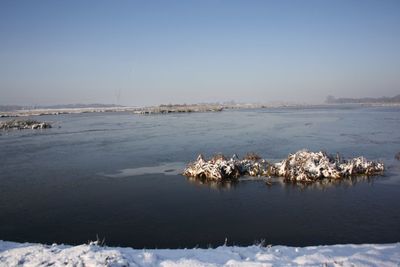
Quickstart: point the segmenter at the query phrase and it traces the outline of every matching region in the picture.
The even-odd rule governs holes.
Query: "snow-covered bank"
[[[142,249],[103,247],[92,245],[69,246],[61,245],[22,244],[12,242],[0,241],[0,266],[400,266],[400,243],[375,245],[371,244],[359,245],[342,245],[305,247],[299,248],[282,246],[262,247],[257,246],[243,247],[220,247],[213,249]]]

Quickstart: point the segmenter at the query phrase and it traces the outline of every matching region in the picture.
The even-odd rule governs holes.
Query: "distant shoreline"
[[[18,110],[12,111],[0,112],[0,117],[15,117],[36,116],[51,115],[74,114],[90,113],[113,112],[132,112],[139,109],[136,107],[108,107],[104,108],[90,107],[85,108],[66,108],[44,109],[30,109]]]
[[[325,103],[330,104],[396,104],[400,103],[400,95],[395,95],[397,96],[389,97],[379,97],[375,98],[373,97],[353,98],[336,98],[333,96],[328,96],[325,102]]]
[[[185,113],[212,112],[216,112],[225,110],[240,109],[263,109],[286,108],[301,108],[305,109],[308,108],[349,107],[400,107],[400,103],[347,103],[343,104],[329,103],[323,104],[226,104],[204,104],[182,105],[165,105],[145,107],[95,107],[73,108],[52,108],[30,109],[26,109],[0,112],[0,118],[9,117],[18,117],[37,116],[52,115],[73,114],[92,113],[115,112],[130,112],[133,114],[152,114]]]

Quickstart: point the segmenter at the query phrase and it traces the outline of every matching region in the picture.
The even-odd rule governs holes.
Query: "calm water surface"
[[[400,162],[393,158],[400,149],[400,110],[396,108],[349,108],[343,109],[328,108],[324,109],[273,109],[228,111],[213,113],[143,116],[124,113],[105,113],[50,116],[42,116],[37,119],[54,122],[55,127],[49,130],[0,132],[0,240],[78,244],[104,237],[107,245],[131,246],[136,248],[214,246],[222,245],[227,237],[228,244],[247,245],[263,240],[268,244],[305,245],[348,243],[383,243],[400,241]],[[338,184],[305,186],[276,184],[269,186],[262,181],[243,181],[236,184],[203,184],[189,180],[179,174],[186,163],[195,159],[198,153],[209,155],[220,152],[229,155],[235,153],[242,155],[252,150],[273,161],[280,159],[302,148],[327,151],[331,153],[339,152],[346,157],[363,155],[371,159],[384,161],[388,168],[384,176],[343,182]]]

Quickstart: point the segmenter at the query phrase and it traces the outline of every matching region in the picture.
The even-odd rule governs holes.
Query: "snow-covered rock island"
[[[42,129],[51,128],[51,124],[47,122],[43,122],[27,119],[29,120],[15,120],[1,121],[0,124],[0,129],[3,130],[12,130],[17,129],[15,130],[30,129]]]
[[[198,248],[192,249],[141,249],[102,247],[93,243],[77,246],[19,243],[0,241],[0,266],[120,266],[197,266],[280,266],[365,266],[394,267],[400,265],[400,243],[387,244],[340,245],[303,247],[270,246],[266,247],[260,246],[238,247],[223,246],[215,248],[203,249]]]
[[[236,155],[229,159],[222,155],[217,155],[208,160],[204,159],[203,155],[198,156],[197,160],[189,164],[184,171],[182,175],[201,179],[216,180],[220,181],[225,180],[235,180],[242,176],[283,177],[285,182],[313,182],[324,179],[341,179],[349,177],[364,175],[369,176],[379,174],[384,171],[384,164],[376,161],[370,161],[362,157],[358,157],[347,160],[342,159],[339,155],[331,156],[324,152],[313,152],[306,150],[301,150],[293,154],[289,154],[288,157],[280,162],[273,164],[253,153],[246,155],[243,159],[239,159]]]

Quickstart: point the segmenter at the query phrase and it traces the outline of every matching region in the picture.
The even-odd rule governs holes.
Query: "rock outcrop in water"
[[[278,163],[274,164],[276,176],[284,177],[287,181],[295,181],[310,182],[326,178],[331,179],[339,179],[359,175],[365,175],[369,176],[374,175],[383,171],[384,167],[383,163],[367,160],[363,157],[359,157],[348,160],[342,160],[339,155],[335,157],[329,155],[324,152],[311,152],[307,150],[300,150],[294,154],[290,154],[288,158]]]
[[[51,124],[47,122],[41,122],[34,120],[10,120],[8,121],[4,121],[0,122],[0,129],[5,130],[10,130],[15,129],[19,130],[26,129],[40,129],[51,128]]]
[[[205,160],[202,154],[200,154],[195,162],[192,163],[185,169],[183,174],[186,176],[198,178],[203,179],[218,180],[231,179],[235,179],[241,176],[240,167],[237,160],[233,157],[228,160],[222,155],[218,155],[213,157],[209,160]]]
[[[262,159],[254,154],[248,154],[243,160],[239,160],[236,155],[229,159],[222,155],[217,155],[206,161],[203,156],[199,155],[196,161],[188,165],[183,174],[186,176],[203,179],[216,180],[233,180],[245,175],[254,176],[270,176],[273,166],[269,164],[266,160]]]
[[[233,180],[243,176],[283,177],[284,181],[293,182],[311,182],[324,179],[341,179],[354,176],[361,175],[371,176],[383,172],[384,168],[384,164],[374,161],[368,161],[363,157],[359,157],[348,160],[341,159],[338,155],[334,157],[322,152],[311,152],[307,150],[300,150],[280,162],[273,164],[261,158],[254,154],[249,154],[240,161],[235,154],[232,158],[228,159],[222,155],[215,156],[209,160],[205,160],[201,154],[196,161],[189,164],[182,174],[186,176],[203,179],[222,181],[223,180]]]

